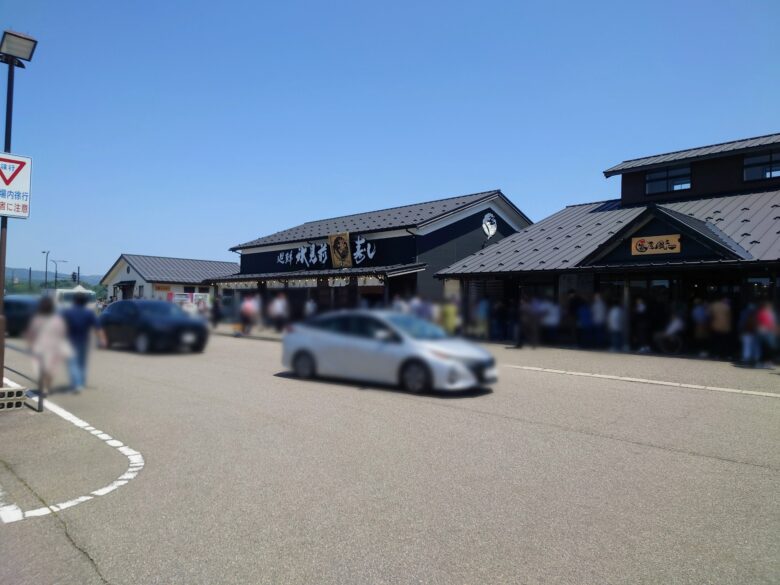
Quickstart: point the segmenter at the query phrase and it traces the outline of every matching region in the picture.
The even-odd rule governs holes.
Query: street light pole
[[[8,218],[4,215],[0,220],[0,340],[2,343],[0,345],[0,375],[4,376],[4,369],[6,320],[4,312],[5,280],[7,233]],[[16,58],[10,57],[6,62],[8,66],[6,108],[4,147],[4,152],[10,153],[11,149],[11,139],[13,104],[14,73],[16,66]]]
[[[67,260],[56,260],[52,259],[51,262],[55,263],[55,279],[54,284],[55,294],[57,289],[58,281],[58,263],[67,263]]]
[[[37,41],[31,37],[10,31],[5,31],[0,42],[0,61],[5,62],[8,67],[4,151],[9,154],[11,150],[11,140],[13,111],[14,77],[16,67],[25,68],[23,61],[30,61],[37,45]],[[0,221],[0,377],[4,376],[4,370],[6,322],[4,311],[5,279],[8,217],[3,215]]]
[[[45,270],[44,291],[47,290],[48,286],[48,269],[49,257],[50,251],[43,251],[40,253],[45,254]]]

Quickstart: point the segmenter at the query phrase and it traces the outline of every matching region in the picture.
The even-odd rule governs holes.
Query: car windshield
[[[141,303],[138,305],[141,312],[146,315],[158,317],[178,317],[187,316],[187,313],[176,304],[167,302],[155,302],[153,303]]]
[[[443,339],[448,337],[447,333],[442,329],[436,325],[424,320],[409,315],[399,314],[394,314],[387,317],[388,321],[404,333],[416,339],[425,340],[434,340]]]

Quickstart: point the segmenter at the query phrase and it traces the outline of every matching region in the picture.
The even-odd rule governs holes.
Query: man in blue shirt
[[[84,388],[86,383],[86,371],[89,346],[90,332],[94,328],[97,332],[100,344],[105,346],[105,336],[100,327],[95,313],[86,306],[88,298],[85,294],[77,293],[74,298],[72,307],[64,311],[62,315],[67,327],[67,334],[73,350],[73,355],[70,359],[68,366],[73,389],[78,392]]]

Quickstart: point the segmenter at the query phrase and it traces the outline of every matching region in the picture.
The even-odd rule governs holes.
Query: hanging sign
[[[482,228],[486,236],[486,239],[490,239],[497,231],[497,222],[496,218],[493,213],[487,212],[483,218],[482,224]]]
[[[352,268],[352,258],[350,248],[349,232],[334,234],[328,237],[332,263],[333,268]]]
[[[31,169],[32,158],[5,153],[0,153],[0,216],[12,217],[25,219],[29,217],[30,203]]]
[[[634,256],[657,254],[679,254],[681,250],[680,243],[680,234],[665,235],[644,237],[634,237],[631,241],[631,254]]]

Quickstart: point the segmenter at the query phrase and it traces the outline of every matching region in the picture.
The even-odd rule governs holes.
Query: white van
[[[58,309],[67,308],[72,306],[75,295],[82,294],[88,296],[87,307],[93,310],[96,310],[97,302],[96,293],[80,285],[69,289],[60,288],[46,291],[43,293],[52,297]]]

